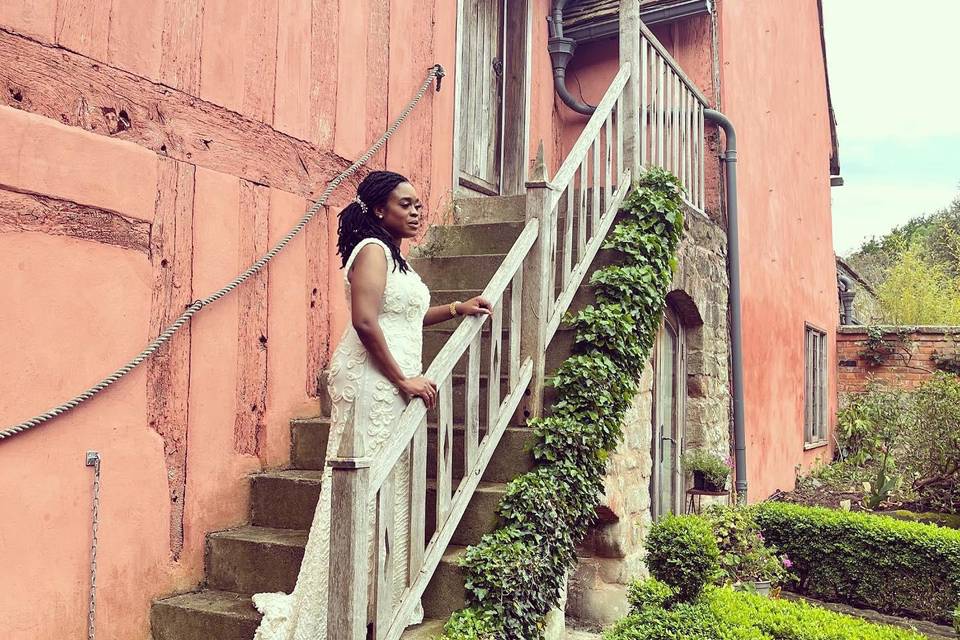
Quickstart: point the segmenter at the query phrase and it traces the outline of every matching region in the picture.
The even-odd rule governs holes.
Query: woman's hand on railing
[[[490,315],[492,311],[492,305],[484,298],[479,295],[464,302],[459,303],[456,308],[458,315],[472,316],[479,315]]]
[[[436,384],[425,377],[419,376],[405,379],[398,383],[398,387],[401,392],[410,398],[419,397],[423,400],[428,409],[433,409],[436,404],[437,393],[438,393]]]

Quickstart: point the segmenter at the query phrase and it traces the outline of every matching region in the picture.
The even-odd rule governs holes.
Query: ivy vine
[[[498,510],[502,526],[467,549],[462,562],[470,606],[454,613],[444,628],[446,640],[526,640],[542,638],[544,616],[557,604],[568,570],[576,564],[575,546],[582,541],[593,521],[602,495],[608,455],[622,441],[622,422],[637,390],[637,382],[647,362],[660,325],[666,295],[676,264],[675,255],[683,230],[682,187],[672,174],[654,167],[642,175],[623,204],[624,220],[618,223],[603,246],[624,254],[624,263],[597,270],[590,280],[598,301],[566,319],[576,331],[573,353],[550,380],[558,395],[550,416],[530,421],[535,433],[534,455],[539,466],[511,481]]]

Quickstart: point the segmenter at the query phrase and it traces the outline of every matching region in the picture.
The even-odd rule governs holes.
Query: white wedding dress
[[[336,454],[347,421],[352,420],[364,431],[367,454],[376,463],[379,454],[390,438],[407,403],[393,384],[381,374],[369,357],[352,326],[348,326],[331,360],[328,372],[328,388],[332,403],[331,428],[327,449],[327,458]],[[254,605],[264,615],[254,640],[325,640],[329,583],[330,468],[325,467],[321,490],[294,593],[261,593],[253,596]],[[346,296],[350,305],[350,285],[347,275],[354,260],[361,249],[371,243],[383,247],[387,260],[387,276],[379,323],[390,351],[406,376],[421,376],[423,320],[430,303],[430,293],[418,275],[410,269],[405,273],[396,268],[389,248],[379,240],[369,238],[360,242],[353,250],[344,268]],[[408,456],[401,458],[394,470],[394,485],[396,489],[394,559],[394,608],[407,584],[410,495],[410,462]],[[372,575],[373,551],[374,503],[368,504],[368,521],[371,528],[368,575]],[[423,609],[419,603],[411,625],[422,621]]]

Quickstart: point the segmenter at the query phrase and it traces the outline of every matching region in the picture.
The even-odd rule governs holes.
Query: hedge
[[[804,602],[773,599],[724,587],[708,589],[698,600],[665,608],[657,604],[666,600],[663,588],[669,588],[654,579],[633,585],[631,592],[632,614],[620,621],[604,635],[604,640],[655,640],[678,639],[717,640],[924,640],[925,636],[915,632],[878,624],[813,606]],[[654,589],[649,583],[660,586]]]
[[[766,539],[791,558],[794,571],[800,579],[798,590],[819,599],[842,602],[893,614],[901,614],[949,624],[960,599],[960,531],[936,526],[898,520],[884,516],[773,502],[757,505],[757,520]]]

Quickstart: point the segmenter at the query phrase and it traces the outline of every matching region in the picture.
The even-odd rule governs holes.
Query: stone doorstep
[[[951,627],[923,620],[894,616],[867,609],[860,609],[846,604],[823,601],[783,590],[782,597],[788,600],[803,601],[836,612],[860,618],[873,623],[888,625],[915,631],[937,640],[944,639],[952,640],[959,637]]]

